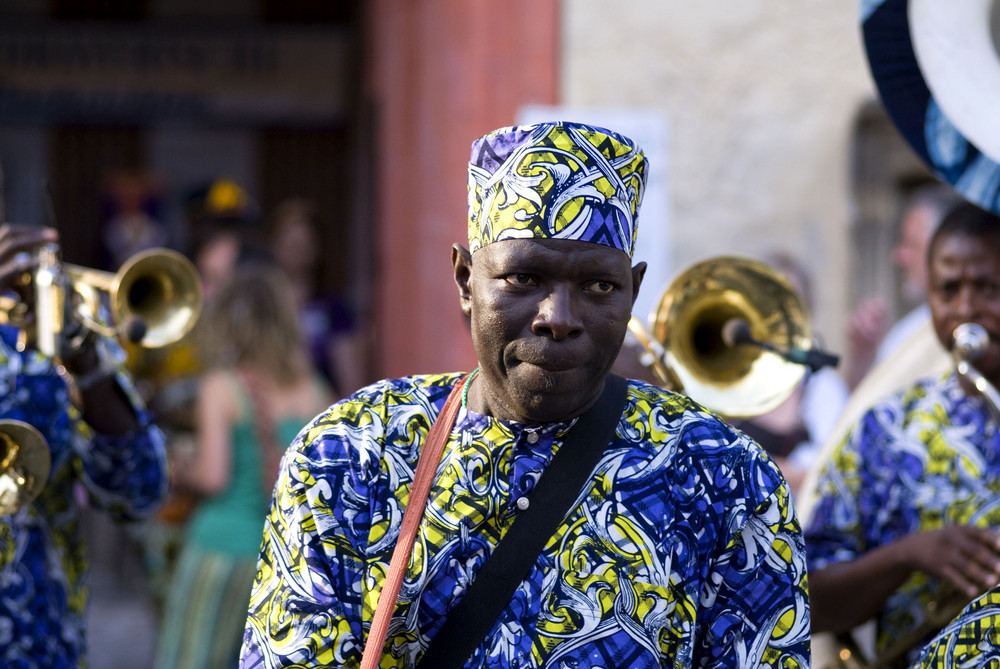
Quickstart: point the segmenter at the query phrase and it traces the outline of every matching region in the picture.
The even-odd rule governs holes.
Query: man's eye
[[[595,281],[587,285],[587,290],[602,294],[610,294],[615,290],[615,286],[613,283],[606,281]]]
[[[957,287],[953,284],[944,284],[937,286],[936,291],[940,299],[947,301],[949,301],[954,298],[957,293]]]
[[[517,286],[528,286],[533,285],[534,281],[533,275],[521,273],[514,273],[505,276],[504,278],[507,283]]]

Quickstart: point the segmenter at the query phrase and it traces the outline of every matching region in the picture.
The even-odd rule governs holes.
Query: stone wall
[[[674,273],[705,257],[730,253],[761,257],[778,248],[806,261],[814,279],[815,327],[833,350],[844,350],[844,317],[850,307],[852,199],[851,155],[855,120],[862,106],[876,97],[864,52],[857,9],[851,2],[778,3],[753,0],[695,3],[676,0],[564,0],[563,15],[561,101],[569,106],[653,109],[662,112],[669,126],[670,264]]]

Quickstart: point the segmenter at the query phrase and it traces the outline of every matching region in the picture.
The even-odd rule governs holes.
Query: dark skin
[[[914,533],[868,552],[854,560],[831,565],[810,574],[810,595],[813,631],[846,631],[866,621],[880,610],[889,596],[913,573],[918,571],[942,580],[970,599],[1000,582],[1000,535],[993,529],[952,525],[935,530]],[[954,328],[963,323],[979,323],[989,332],[990,344],[985,354],[972,364],[995,386],[1000,382],[1000,247],[985,240],[955,234],[939,238],[931,250],[929,260],[929,300],[934,328],[941,345],[950,350]],[[962,383],[970,394],[976,392],[968,384]]]
[[[0,225],[0,292],[15,291],[22,300],[30,301],[30,285],[25,285],[25,277],[37,267],[36,251],[47,244],[58,244],[58,233],[51,228],[6,224]],[[138,421],[130,404],[112,375],[108,375],[79,393],[81,412],[84,420],[98,433],[108,435],[125,434],[138,428]],[[98,368],[100,361],[95,344],[95,335],[88,335],[77,349],[65,352],[59,361],[67,372],[74,376],[84,375]]]
[[[472,411],[506,420],[528,423],[542,423],[569,420],[582,414],[597,401],[626,334],[627,325],[647,264],[632,265],[629,256],[618,249],[593,243],[567,240],[533,239],[499,241],[471,253],[460,245],[453,246],[452,261],[462,309],[469,322],[480,371],[469,388],[468,405]]]

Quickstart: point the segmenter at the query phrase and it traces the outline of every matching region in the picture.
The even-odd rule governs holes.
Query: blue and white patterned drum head
[[[1000,99],[1000,0],[861,0],[861,15],[863,36],[871,71],[885,109],[902,135],[938,178],[951,185],[970,202],[1000,214],[1000,125],[997,121]]]

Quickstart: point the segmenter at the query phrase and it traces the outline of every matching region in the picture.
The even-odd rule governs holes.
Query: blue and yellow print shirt
[[[38,428],[47,442],[52,460],[49,479],[39,497],[29,506],[0,519],[0,666],[24,669],[59,669],[80,667],[86,652],[84,623],[87,589],[87,562],[81,527],[82,502],[109,512],[117,520],[132,519],[153,513],[167,494],[168,476],[164,437],[144,409],[128,374],[118,373],[118,381],[139,417],[140,428],[133,433],[114,437],[96,434],[82,421],[79,411],[71,404],[68,387],[51,360],[34,351],[20,352],[15,348],[17,330],[0,325],[0,418],[25,421]],[[107,342],[107,355],[121,365],[125,361],[122,350]]]
[[[466,667],[807,667],[809,659],[809,615],[803,541],[785,484],[777,468],[756,444],[686,398],[637,381],[630,381],[624,415],[589,483]],[[241,667],[357,666],[396,540],[422,442],[459,375],[414,376],[375,384],[334,405],[302,430],[286,456],[267,523],[242,651]],[[526,425],[498,420],[461,409],[442,456],[389,634],[381,667],[413,667],[517,514],[517,499],[529,495],[572,424]]]
[[[982,397],[966,395],[953,370],[935,378],[923,379],[904,391],[879,402],[865,414],[833,454],[818,479],[818,495],[806,532],[810,570],[857,558],[864,553],[918,531],[933,530],[952,523],[1000,528],[1000,434]],[[926,606],[939,603],[943,584],[916,572],[890,597],[877,617],[876,651],[883,651],[926,621]],[[911,660],[919,651],[919,643],[911,655]],[[985,637],[970,643],[986,643]]]

